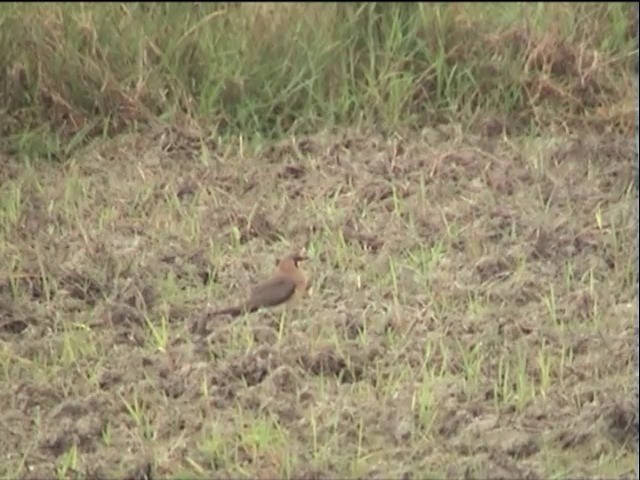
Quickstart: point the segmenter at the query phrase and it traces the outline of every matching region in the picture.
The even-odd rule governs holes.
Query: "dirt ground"
[[[471,134],[451,125],[401,137],[353,131],[293,139],[251,150],[246,145],[203,142],[189,129],[161,129],[92,144],[67,165],[26,164],[5,157],[0,167],[0,432],[0,476],[14,478],[572,478],[581,477],[633,478],[638,430],[634,376],[635,261],[633,140],[612,136],[506,138],[486,130]],[[263,311],[234,320],[210,317],[209,310],[240,301],[253,283],[269,275],[276,257],[303,246],[312,258],[304,266],[313,281],[307,299],[293,313]]]

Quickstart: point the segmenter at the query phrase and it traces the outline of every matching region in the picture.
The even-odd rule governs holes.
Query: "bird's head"
[[[304,261],[310,259],[303,251],[297,252],[291,253],[281,258],[281,259],[277,260],[276,265],[281,268],[292,267],[298,268],[299,262]]]

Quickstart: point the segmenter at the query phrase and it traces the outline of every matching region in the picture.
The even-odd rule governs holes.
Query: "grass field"
[[[638,430],[633,321],[637,314],[634,155],[634,128],[637,86],[630,67],[637,53],[637,17],[629,4],[190,4],[6,4],[0,23],[0,147],[0,478],[434,478],[635,478]],[[312,282],[307,298],[295,311],[262,311],[233,320],[209,315],[210,310],[240,301],[252,285],[269,274],[277,257],[304,246],[311,259],[303,265]]]

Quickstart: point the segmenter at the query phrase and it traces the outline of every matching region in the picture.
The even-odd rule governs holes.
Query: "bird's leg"
[[[284,335],[286,322],[287,311],[283,310],[280,314],[278,336],[279,341],[281,341]]]

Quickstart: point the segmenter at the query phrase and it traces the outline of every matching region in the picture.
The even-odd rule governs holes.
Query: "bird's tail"
[[[224,315],[229,315],[233,317],[239,316],[243,311],[243,307],[230,307],[224,309],[218,310],[211,313],[211,315],[215,316]]]

